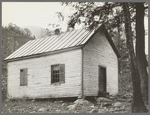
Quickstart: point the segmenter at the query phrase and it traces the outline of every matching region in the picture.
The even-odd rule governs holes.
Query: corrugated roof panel
[[[92,31],[87,35],[89,36],[85,37],[85,39],[80,43],[77,44],[80,45],[85,44],[94,33],[94,31]]]
[[[72,47],[84,44],[91,36],[95,32],[88,31],[90,30],[82,29],[78,29],[80,30],[75,30],[57,35],[50,37],[44,38],[33,40],[32,40],[28,42],[20,48],[17,50],[12,54],[5,59],[10,59],[14,58],[27,56],[36,54],[40,54],[41,53],[53,51],[66,48],[71,47]]]
[[[76,47],[77,45],[81,45],[81,44],[86,38],[89,34],[91,32],[88,32],[85,36],[76,43]]]
[[[41,51],[39,52],[47,52],[47,50],[47,48],[49,52],[50,51],[49,48],[53,46],[55,43],[56,41],[57,43],[57,38],[56,37],[54,38],[49,37],[49,39],[52,39],[52,41],[48,43],[47,42],[47,47],[46,47]]]
[[[38,41],[42,40],[40,39],[36,39],[38,40],[34,40],[33,39],[32,44],[30,44],[23,49],[25,50],[20,51],[16,56],[16,57],[20,57],[28,55],[28,52],[30,52],[32,48],[33,49],[37,44],[38,46]]]
[[[28,55],[32,55],[37,53],[34,53],[39,50],[41,47],[42,49],[42,45],[43,46],[48,43],[46,42],[48,41],[47,38],[42,40],[37,41],[36,45],[34,47],[33,45],[33,49],[32,47],[28,53]]]
[[[68,38],[66,42],[62,44],[60,48],[58,49],[66,48],[64,47],[72,41],[70,40],[73,40],[76,35],[78,35],[81,30],[76,30],[74,31],[73,31],[72,35],[68,37],[67,35],[67,39]]]
[[[58,44],[60,45],[58,45],[54,48],[52,49],[54,50],[58,49],[62,47],[62,43],[63,45],[68,39],[68,37],[72,35],[71,32],[67,32],[67,34],[66,32],[62,38],[62,41]],[[73,33],[73,32],[72,31],[72,33]]]
[[[35,52],[35,54],[38,53],[42,53],[46,50],[44,49],[49,46],[53,40],[56,40],[52,38],[54,37],[49,37],[45,40],[47,40],[45,44],[44,43],[43,47],[39,47]]]
[[[48,50],[53,51],[53,49],[59,45],[63,40],[63,38],[62,40],[63,36],[66,37],[67,37],[66,34],[62,34],[64,35],[58,39],[58,41],[54,43],[55,44],[51,47],[50,48],[50,49]],[[56,48],[56,50],[57,50],[57,49]]]
[[[69,47],[75,46],[80,40],[84,39],[84,37],[90,32],[88,31],[83,31],[83,34],[81,36],[82,39],[79,38],[81,37],[77,37],[76,39]]]
[[[38,51],[47,44],[49,44],[49,46],[53,46],[51,45],[53,44],[59,40],[60,37],[61,39],[61,35],[60,34],[57,38],[57,36],[50,38],[47,39],[54,39],[50,42],[46,42],[48,41],[46,40],[44,45],[43,43],[40,47],[39,45],[40,48],[37,48],[35,52],[34,51],[35,54],[40,52]],[[43,49],[42,52],[45,52],[45,49]]]
[[[71,44],[72,44],[78,39],[82,39],[82,35],[87,31],[85,30],[79,30],[77,34],[75,35],[73,39],[71,39],[69,43],[64,46],[66,48],[71,46]]]
[[[17,57],[17,55],[21,53],[26,47],[33,43],[33,41],[30,41],[28,42],[21,47],[9,56],[5,59],[13,58]]]
[[[63,42],[65,43],[60,46],[60,50],[61,49],[63,48],[63,45],[67,43],[69,39],[72,39],[70,38],[74,35],[75,31],[71,31],[71,33],[70,31],[68,36],[64,36],[68,38],[66,41],[67,42]],[[46,50],[52,51],[55,51],[51,49],[53,48],[54,49],[54,47],[53,47],[49,47],[51,48]],[[56,45],[54,46],[56,47]],[[57,50],[58,49],[56,49],[56,50]]]
[[[21,50],[30,43],[32,42],[30,41],[28,41],[28,42],[18,49],[13,53],[6,58],[7,59],[13,57],[11,56],[15,56],[16,52],[19,52]]]
[[[44,50],[43,48],[43,52],[47,52],[51,50],[49,49],[54,46],[56,42],[57,43],[59,41],[62,35],[58,35],[58,37],[53,38],[52,42],[50,43],[49,44],[47,47],[46,46]],[[51,39],[51,38],[50,37],[50,39]]]

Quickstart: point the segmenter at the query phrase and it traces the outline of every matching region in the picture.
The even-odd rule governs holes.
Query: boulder
[[[116,102],[112,105],[115,107],[121,107],[122,105],[122,103],[120,102]]]
[[[131,93],[128,93],[124,94],[124,97],[133,97],[133,94]]]
[[[75,105],[71,105],[66,108],[70,109],[68,111],[72,113],[76,113],[77,112],[85,109],[87,109],[82,106],[77,104],[73,104]]]
[[[89,107],[91,108],[95,108],[95,106],[93,105],[91,106]]]
[[[48,110],[45,108],[41,108],[37,110],[39,111],[37,112],[44,112]]]
[[[128,99],[118,98],[117,97],[117,101],[126,102],[127,100]]]
[[[132,99],[128,99],[127,101],[131,103],[132,101]]]
[[[107,107],[112,106],[112,103],[110,102],[105,102],[101,105],[104,107]]]
[[[99,97],[99,99],[98,97],[96,101],[99,102],[111,102],[113,101],[109,99],[104,97]]]
[[[73,112],[73,113],[77,112],[82,113],[86,111],[91,107],[89,106],[94,106],[94,104],[84,99],[78,99],[73,103],[75,104],[71,105],[67,106],[68,110],[69,108],[69,112]]]
[[[61,100],[57,102],[62,103],[64,102]]]
[[[60,113],[62,111],[60,110],[56,110],[56,112]]]
[[[7,99],[5,101],[7,102],[11,100]]]
[[[74,108],[75,105],[71,105],[67,106],[68,109],[73,108]]]
[[[84,99],[78,99],[73,103],[76,104],[86,106],[93,106],[94,104]]]
[[[35,102],[35,99],[34,99],[30,102]]]
[[[89,112],[92,113],[98,113],[99,111],[100,110],[93,109]]]
[[[62,106],[67,106],[67,104],[66,103],[62,103],[61,107]]]

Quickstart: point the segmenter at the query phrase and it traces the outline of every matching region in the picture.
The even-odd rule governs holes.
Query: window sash
[[[65,82],[64,76],[65,77],[65,71],[64,70],[66,69],[64,68],[64,64],[54,65],[51,66],[51,83],[59,83],[59,82],[64,83]],[[57,70],[52,68],[57,68]],[[56,66],[56,67],[55,66]],[[57,66],[58,66],[58,67]]]

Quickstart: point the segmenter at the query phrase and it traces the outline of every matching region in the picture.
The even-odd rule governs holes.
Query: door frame
[[[105,68],[105,69],[106,74],[105,72],[106,76],[105,74],[106,78],[106,88],[105,92],[107,92],[107,67],[102,65],[98,65],[98,91],[100,91],[100,89],[99,79],[100,75],[100,67]]]

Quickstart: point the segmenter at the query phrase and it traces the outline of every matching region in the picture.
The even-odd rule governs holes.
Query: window
[[[20,86],[27,86],[27,76],[28,78],[27,73],[28,69],[24,68],[26,69],[20,69]]]
[[[52,65],[51,68],[51,83],[64,83],[65,81],[65,64],[58,64],[56,65]]]

